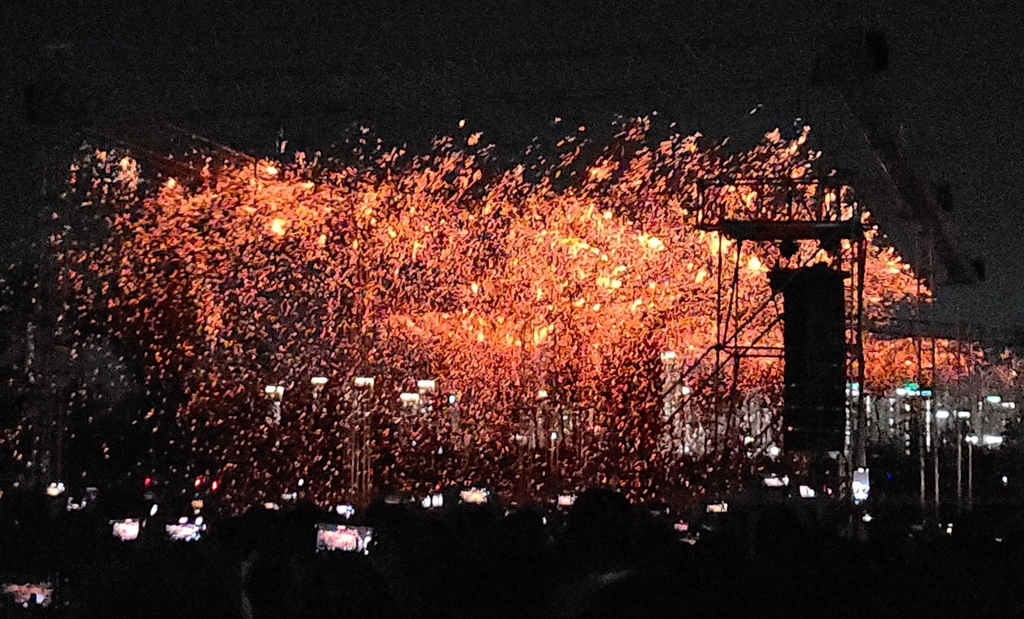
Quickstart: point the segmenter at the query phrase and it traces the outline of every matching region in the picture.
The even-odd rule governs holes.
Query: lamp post
[[[972,434],[966,437],[966,441],[968,446],[968,467],[967,476],[968,480],[967,485],[967,511],[972,511],[973,507],[973,446],[978,443],[979,438],[976,434]]]
[[[548,393],[546,389],[539,389],[536,395],[536,399],[537,407],[534,413],[534,422],[532,425],[532,430],[536,441],[536,445],[542,448],[547,446],[546,433],[547,424],[544,415],[543,403],[548,397]]]
[[[365,498],[369,488],[370,460],[370,433],[365,422],[370,413],[365,410],[363,393],[372,392],[376,380],[372,377],[358,376],[353,379],[355,390],[354,414],[355,418],[350,431],[352,446],[350,453],[351,486],[356,495],[361,499]]]
[[[434,416],[433,399],[437,386],[436,381],[431,379],[419,379],[416,384],[417,392],[420,397],[420,404],[417,410],[420,414],[416,422],[427,429],[423,434],[424,446],[429,448],[429,464],[432,474],[436,475],[437,471],[436,460],[437,452],[433,440],[438,434]]]
[[[674,351],[665,351],[660,354],[663,365],[662,398],[662,421],[664,425],[663,438],[664,443],[663,447],[665,454],[672,454],[678,441],[677,427],[679,426],[678,416],[681,402],[675,397],[676,391],[676,384],[679,380],[675,364],[677,356]],[[671,459],[666,458],[666,463]]]
[[[972,412],[965,410],[961,410],[956,412],[957,448],[957,513],[960,514],[963,509],[963,445],[965,441],[965,435],[964,431]]]
[[[551,432],[548,436],[548,426],[546,418],[545,403],[549,396],[548,391],[543,388],[538,390],[536,397],[537,405],[537,417],[538,421],[537,430],[541,445],[544,445],[547,440],[549,449],[549,472],[553,472],[557,462],[556,443],[559,439],[559,433],[555,428],[555,424],[551,424]]]
[[[428,429],[432,434],[436,434],[435,421],[433,417],[433,397],[436,392],[437,386],[436,381],[431,379],[419,379],[416,384],[419,397],[417,412],[426,413],[427,418],[418,420],[421,423],[425,423]]]
[[[434,394],[436,390],[436,381],[429,379],[421,379],[417,381],[417,392],[422,396],[428,396]]]
[[[419,393],[407,392],[400,393],[399,399],[404,409],[416,409],[420,402],[421,398]]]
[[[311,378],[310,382],[312,386],[312,410],[313,416],[311,419],[311,423],[315,423],[317,416],[321,411],[319,404],[319,398],[325,387],[328,382],[328,378],[323,376],[315,376]]]
[[[278,425],[281,423],[281,416],[282,404],[285,387],[279,384],[267,384],[264,389],[264,393],[271,399],[273,406],[273,422]]]

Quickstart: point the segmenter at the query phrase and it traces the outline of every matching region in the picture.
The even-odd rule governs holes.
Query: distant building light
[[[811,487],[804,485],[799,486],[799,491],[801,498],[815,498],[816,493]]]
[[[311,379],[311,384],[319,387],[324,385],[328,383],[328,378],[323,376],[316,376]]]
[[[369,388],[373,388],[375,384],[375,381],[373,377],[368,377],[358,376],[354,378],[354,386],[361,389]]]
[[[937,410],[935,414],[936,419],[940,420],[944,420],[950,418],[950,411],[946,410]]]
[[[961,419],[967,419],[971,417],[971,412],[966,410],[962,410],[957,412],[957,417]]]

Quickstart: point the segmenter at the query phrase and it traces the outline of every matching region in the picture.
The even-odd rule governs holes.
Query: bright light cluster
[[[697,226],[720,215],[782,217],[783,200],[758,188],[725,186],[711,203],[700,204],[696,187],[701,179],[758,178],[801,179],[798,200],[810,210],[824,200],[853,213],[852,192],[808,181],[816,154],[807,149],[807,129],[788,140],[775,131],[753,149],[732,154],[695,136],[674,135],[650,144],[645,118],[625,128],[601,155],[586,160],[580,135],[559,141],[556,155],[527,164],[499,167],[490,148],[443,138],[427,156],[366,145],[354,164],[298,155],[294,162],[244,160],[218,152],[195,153],[182,161],[183,173],[159,178],[125,153],[88,152],[71,170],[74,199],[107,217],[102,242],[86,241],[74,229],[55,239],[74,319],[91,321],[144,348],[150,381],[181,381],[188,395],[179,415],[193,431],[193,449],[220,459],[227,469],[225,497],[242,505],[305,478],[312,498],[333,505],[349,495],[348,451],[360,431],[375,454],[376,483],[410,487],[451,479],[500,488],[521,482],[538,491],[549,476],[581,483],[613,483],[638,494],[651,493],[680,464],[660,451],[664,350],[678,367],[689,369],[687,393],[706,417],[711,367],[704,353],[714,345],[719,254],[726,278],[738,277],[735,315],[752,321],[738,343],[781,344],[775,304],[757,313],[770,294],[766,272],[783,260],[774,246],[736,243]],[[897,303],[922,290],[910,269],[893,250],[871,242],[864,289],[869,318],[883,321]],[[370,377],[376,410],[400,410],[399,393],[416,391],[417,378],[435,380],[439,393],[458,393],[457,418],[436,403],[414,421],[390,413],[372,420],[357,413],[350,387],[354,377]],[[880,389],[914,376],[912,341],[867,339],[868,389]],[[742,363],[739,391],[759,394],[766,410],[778,410],[781,360],[749,358]],[[555,461],[540,447],[526,457],[531,473],[521,473],[524,424],[543,406],[565,438]],[[281,423],[269,424],[265,384],[284,391]],[[790,265],[829,259],[813,243],[804,243]],[[940,342],[940,355],[955,357],[955,344]]]

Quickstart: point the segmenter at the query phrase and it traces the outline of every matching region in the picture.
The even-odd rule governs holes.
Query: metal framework
[[[847,434],[842,461],[848,477],[850,464],[858,468],[866,464],[863,435],[865,409],[856,386],[864,384],[864,303],[863,296],[866,247],[860,207],[851,199],[848,186],[806,178],[720,178],[705,179],[698,185],[700,228],[730,238],[731,243],[719,242],[716,260],[715,343],[693,365],[672,377],[678,385],[701,364],[711,364],[710,379],[701,387],[712,416],[713,431],[705,435],[705,451],[727,466],[730,455],[742,450],[753,456],[766,452],[775,455],[774,437],[781,429],[781,420],[769,401],[762,404],[761,414],[771,416],[771,423],[754,429],[758,434],[739,438],[740,407],[747,406],[740,379],[744,359],[769,357],[782,358],[783,348],[764,342],[771,331],[778,328],[783,318],[775,291],[758,301],[754,313],[739,314],[740,254],[745,242],[775,248],[759,254],[773,256],[774,264],[765,265],[773,269],[794,269],[825,261],[831,268],[849,273],[845,286],[847,405]],[[725,194],[744,191],[753,207],[742,213],[736,212],[735,201]],[[688,429],[692,425],[691,413],[682,411]],[[807,243],[818,243],[810,252]],[[765,312],[773,314],[766,322]]]

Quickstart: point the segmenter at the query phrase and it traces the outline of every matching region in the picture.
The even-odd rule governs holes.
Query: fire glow
[[[111,324],[119,337],[144,343],[150,379],[179,378],[188,397],[178,414],[196,433],[195,449],[225,462],[225,497],[240,504],[291,480],[305,478],[312,498],[330,505],[348,496],[344,438],[365,422],[350,415],[346,388],[356,376],[375,376],[380,407],[396,409],[399,394],[418,378],[433,378],[442,392],[458,392],[458,420],[435,409],[434,420],[375,426],[374,450],[392,454],[373,469],[379,483],[408,488],[464,479],[498,488],[511,485],[525,420],[538,405],[535,393],[551,392],[543,405],[561,414],[566,445],[555,466],[537,448],[529,457],[532,488],[556,467],[559,478],[577,483],[613,483],[634,493],[650,493],[675,465],[658,446],[664,350],[682,367],[692,367],[693,400],[700,404],[710,368],[695,363],[715,342],[716,262],[721,251],[729,274],[736,263],[738,315],[752,314],[770,294],[766,271],[781,260],[776,247],[734,242],[698,228],[697,182],[702,178],[761,176],[805,178],[816,155],[806,146],[807,130],[788,140],[775,131],[750,150],[730,155],[694,136],[673,136],[648,145],[645,119],[626,127],[601,157],[583,163],[579,135],[560,141],[556,164],[514,165],[497,173],[477,133],[464,146],[445,138],[423,157],[370,146],[355,165],[297,156],[294,162],[245,162],[214,152],[194,155],[195,178],[140,182],[145,166],[122,154],[89,153],[73,169],[72,187],[85,206],[103,208],[109,223],[105,243],[88,244],[57,238],[64,288],[82,309],[79,319]],[[869,318],[883,321],[897,303],[922,290],[908,266],[871,231],[864,295]],[[911,376],[912,341],[867,338],[868,389],[888,387]],[[778,410],[782,363],[774,359],[744,359],[740,390],[759,394],[767,411]],[[720,193],[723,212],[775,216],[778,205],[747,186]],[[262,387],[272,381],[287,388],[282,423],[268,427]],[[782,343],[773,308],[754,318],[751,331],[768,330],[763,346]],[[318,400],[305,392],[311,376],[328,377]],[[805,244],[796,259],[822,259],[815,244]],[[845,189],[824,199],[853,201]],[[940,341],[940,355],[952,355],[953,344]],[[807,183],[808,200],[822,187]]]

